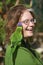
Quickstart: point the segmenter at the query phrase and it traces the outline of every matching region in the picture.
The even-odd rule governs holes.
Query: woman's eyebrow
[[[28,21],[29,21],[29,19],[27,19],[21,22]]]
[[[27,19],[21,22],[29,21],[29,19]],[[34,18],[30,19],[31,20]]]

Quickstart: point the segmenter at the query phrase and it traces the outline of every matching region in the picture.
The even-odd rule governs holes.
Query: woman
[[[6,28],[7,35],[9,34],[9,36],[8,36],[8,41],[9,43],[7,49],[6,49],[6,54],[5,54],[5,65],[43,65],[43,63],[41,61],[38,55],[32,48],[31,45],[32,43],[29,42],[31,41],[34,33],[35,22],[36,23],[35,17],[32,11],[32,10],[28,9],[22,5],[18,5],[12,8],[11,8],[11,10],[9,11],[9,13],[8,13],[8,21],[5,28]],[[13,33],[13,34],[12,34]],[[12,34],[12,35],[11,34]]]

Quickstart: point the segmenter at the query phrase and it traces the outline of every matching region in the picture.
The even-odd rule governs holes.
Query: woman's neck
[[[24,38],[25,44],[26,42],[32,45],[33,41],[33,37],[26,37],[28,38]]]

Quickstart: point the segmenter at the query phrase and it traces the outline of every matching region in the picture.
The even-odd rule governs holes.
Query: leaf
[[[6,0],[6,4],[9,4],[11,0]]]

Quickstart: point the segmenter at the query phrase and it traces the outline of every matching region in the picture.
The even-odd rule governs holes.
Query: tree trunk
[[[16,5],[18,5],[20,0],[16,0],[15,6]]]

